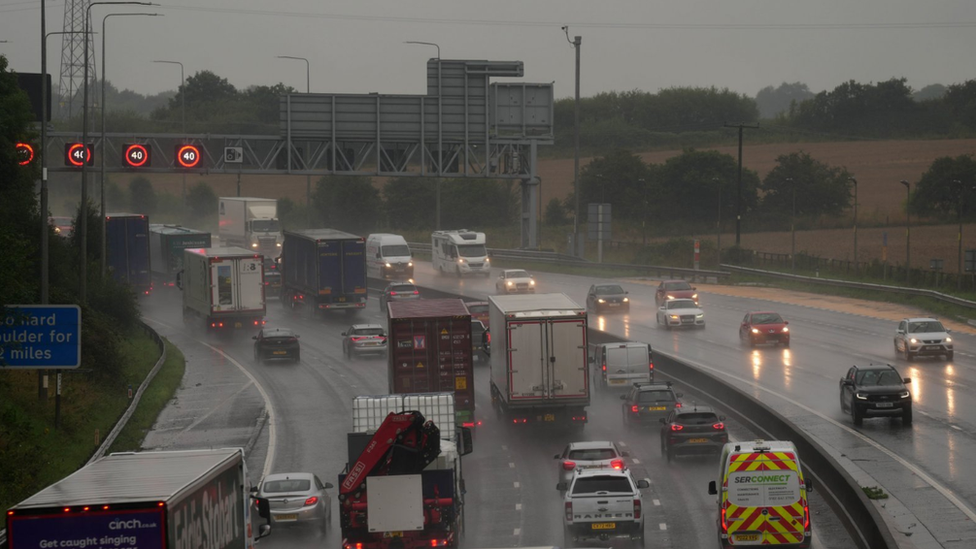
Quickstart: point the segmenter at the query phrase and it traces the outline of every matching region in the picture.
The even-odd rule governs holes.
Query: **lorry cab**
[[[369,275],[382,278],[409,279],[413,278],[414,268],[413,258],[408,244],[403,236],[392,234],[379,233],[368,235],[366,242],[367,271]]]
[[[601,386],[605,388],[629,388],[635,383],[649,383],[654,381],[653,353],[649,344],[634,342],[621,342],[598,344],[594,346],[590,362],[596,370],[596,375],[601,381]]]
[[[755,440],[747,442],[729,442],[724,445],[721,455],[719,480],[709,482],[709,494],[719,495],[718,535],[721,546],[727,548],[743,545],[772,545],[807,548],[811,543],[811,527],[808,494],[813,488],[811,480],[804,477],[797,449],[792,442]]]
[[[459,277],[469,274],[479,274],[486,277],[490,276],[490,261],[487,250],[485,234],[464,229],[458,230],[438,231],[432,232],[431,259],[433,268],[440,274],[454,274]]]

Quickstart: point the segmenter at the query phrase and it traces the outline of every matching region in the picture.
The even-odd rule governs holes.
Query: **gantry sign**
[[[78,133],[49,132],[48,150],[76,148],[75,162],[66,156],[64,165],[48,167],[52,171],[79,171],[83,159],[98,167],[98,155],[105,154],[107,172],[328,175],[517,179],[522,182],[522,245],[537,247],[536,233],[538,200],[537,146],[553,144],[553,85],[515,82],[490,83],[490,77],[523,77],[523,64],[519,61],[491,61],[430,59],[427,64],[427,95],[345,94],[287,94],[280,98],[280,136],[193,134],[107,134],[104,144],[98,135],[91,135],[93,154],[87,159]]]

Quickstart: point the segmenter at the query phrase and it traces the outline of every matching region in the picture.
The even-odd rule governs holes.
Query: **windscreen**
[[[381,255],[384,257],[406,257],[411,256],[408,245],[389,245],[381,247]]]
[[[523,270],[513,270],[515,271],[510,271],[506,273],[506,278],[530,278],[527,272]]]
[[[669,282],[665,283],[665,290],[692,290],[691,286],[685,281],[679,281],[675,282]]]
[[[932,333],[945,332],[944,326],[938,321],[925,321],[923,322],[913,322],[909,324],[909,333]]]
[[[791,505],[799,501],[800,497],[800,491],[798,477],[796,471],[785,469],[762,471],[758,470],[730,472],[728,476],[728,488],[729,502],[734,505],[744,507],[767,507]]]
[[[279,222],[275,218],[270,220],[252,220],[251,225],[252,231],[257,232],[280,232],[280,227]]]
[[[470,314],[480,314],[488,312],[488,307],[487,303],[482,305],[467,305],[467,308]]]
[[[673,394],[669,391],[643,391],[639,393],[638,402],[641,403],[668,402],[673,402],[674,400]]]
[[[582,449],[572,450],[569,452],[568,459],[582,461],[595,461],[608,460],[617,457],[616,452],[611,448],[593,448],[591,449]]]
[[[684,413],[679,415],[676,419],[676,423],[687,425],[709,425],[717,423],[719,420],[715,413],[707,412],[694,412],[692,413]]]
[[[897,372],[890,370],[859,370],[857,376],[856,383],[859,385],[869,386],[873,385],[880,386],[894,386],[901,385],[902,381]]]
[[[595,290],[596,295],[618,295],[624,293],[623,289],[619,286],[615,285],[610,285],[608,286],[597,286]]]
[[[408,284],[400,284],[402,285],[391,286],[390,289],[391,293],[410,294],[418,291],[416,286]]]
[[[311,486],[311,481],[307,479],[287,479],[283,480],[276,480],[266,481],[263,486],[263,492],[267,494],[291,492],[305,492],[310,490]]]
[[[629,481],[626,477],[618,476],[596,476],[590,477],[577,478],[572,490],[573,495],[604,493],[633,493],[633,489]]]
[[[456,246],[459,254],[462,257],[467,257],[478,258],[487,256],[486,248],[484,244],[465,244]]]
[[[775,313],[761,313],[752,315],[752,324],[778,324],[783,323],[783,319],[779,314]]]

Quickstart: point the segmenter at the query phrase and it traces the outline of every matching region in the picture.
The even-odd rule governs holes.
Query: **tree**
[[[668,159],[659,171],[659,182],[650,198],[651,207],[655,214],[672,222],[677,220],[694,222],[717,221],[719,208],[718,199],[721,193],[722,219],[727,222],[733,219],[736,211],[738,176],[738,161],[730,155],[713,151],[697,151],[689,148],[680,155]],[[758,202],[757,189],[759,185],[759,175],[751,170],[743,169],[743,214],[754,210]]]
[[[800,82],[790,83],[783,82],[776,88],[768,86],[759,91],[756,96],[756,104],[762,118],[773,118],[782,113],[788,112],[793,104],[797,104],[814,97],[815,94],[811,92],[806,84]]]
[[[150,181],[144,177],[139,176],[131,180],[129,185],[130,203],[133,213],[137,213],[145,215],[151,215],[156,212],[158,201],[157,197]]]
[[[850,174],[845,168],[832,167],[815,159],[807,153],[801,151],[777,157],[776,166],[767,175],[762,183],[763,198],[761,207],[769,214],[791,215],[793,210],[794,188],[795,192],[796,215],[802,216],[839,215],[851,205]]]
[[[651,169],[639,157],[627,150],[619,149],[609,154],[595,159],[580,170],[580,216],[585,216],[587,203],[612,203],[613,218],[618,219],[641,219],[645,200],[652,191]]]
[[[379,192],[372,184],[371,178],[352,176],[325,176],[318,181],[312,197],[313,206],[327,227],[357,233],[364,233],[373,229],[379,220],[382,204]]]
[[[211,187],[206,182],[199,182],[188,190],[186,197],[187,205],[191,219],[206,224],[216,219],[218,206],[218,197]]]
[[[560,226],[568,224],[567,210],[564,204],[558,198],[554,197],[547,203],[544,214],[545,224],[548,226]]]
[[[957,157],[941,157],[936,159],[922,176],[915,188],[911,198],[912,211],[924,215],[940,214],[947,217],[951,215],[953,220],[965,218],[971,215],[976,207],[976,162],[972,155],[962,155]]]
[[[383,193],[387,222],[392,229],[420,230],[433,229],[435,222],[436,180],[431,178],[402,177],[388,180],[383,189]]]
[[[946,94],[947,88],[941,84],[931,84],[915,92],[912,96],[915,101],[918,102],[934,100],[942,100]]]
[[[475,227],[494,227],[507,225],[512,222],[517,203],[514,195],[511,181],[501,181],[477,179],[447,179],[442,182],[442,206],[441,213],[442,227],[452,228]]]
[[[976,80],[969,80],[961,84],[950,85],[946,91],[944,97],[944,101],[949,107],[955,117],[966,126],[971,129],[976,127]]]

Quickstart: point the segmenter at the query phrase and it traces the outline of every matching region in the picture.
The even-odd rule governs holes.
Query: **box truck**
[[[587,348],[587,311],[564,294],[553,294],[489,296],[491,322],[490,375],[493,406],[511,422],[518,424],[539,422],[570,425],[580,428],[587,422],[586,408],[590,402]]]
[[[265,256],[275,258],[279,256],[283,245],[283,236],[277,213],[277,200],[273,199],[249,197],[220,197],[219,202],[219,228],[218,232],[222,246],[239,246],[260,253]]]
[[[105,224],[106,238],[106,263],[109,271],[116,280],[128,285],[139,295],[150,295],[152,287],[149,228],[149,221],[147,216],[139,214],[121,213],[106,214]]]
[[[183,307],[184,321],[194,318],[202,318],[209,330],[227,330],[258,327],[263,326],[266,313],[263,273],[263,259],[261,255],[241,248],[231,247],[191,249],[184,250],[184,268],[176,280],[183,293]]]
[[[367,283],[364,239],[359,236],[331,229],[316,229],[300,231],[286,231],[280,264],[283,277],[281,295],[281,303],[292,310],[304,309],[311,317],[323,310],[345,310],[352,313],[365,308],[367,299]]]
[[[149,224],[152,275],[154,286],[174,287],[177,273],[183,269],[183,250],[190,248],[211,248],[211,233],[188,228],[176,225]]]
[[[249,495],[247,471],[242,449],[221,449],[125,453],[112,454],[97,460],[9,509],[6,517],[8,549],[76,548],[97,547],[179,549],[205,546],[212,549],[253,549],[255,539],[270,534],[270,524],[261,525],[257,536],[252,527],[251,512],[255,507],[262,518],[269,518],[268,504]]]
[[[475,398],[470,315],[460,299],[423,299],[417,300],[389,302],[387,306],[389,327],[388,338],[388,368],[389,390],[390,394],[452,392],[455,396],[457,423],[468,428],[475,425]]]

